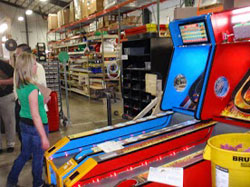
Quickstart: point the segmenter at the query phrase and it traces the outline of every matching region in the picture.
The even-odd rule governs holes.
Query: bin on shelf
[[[203,155],[204,159],[211,161],[212,177],[212,186],[220,186],[241,187],[250,186],[250,152],[244,152],[244,150],[249,150],[250,146],[250,133],[231,133],[229,134],[218,135],[209,139]],[[223,149],[222,150],[221,145],[225,145],[227,144],[234,147],[242,143],[242,148],[238,149],[238,151],[234,151]]]

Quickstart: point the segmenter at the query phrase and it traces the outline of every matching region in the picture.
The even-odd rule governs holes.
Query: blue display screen
[[[193,23],[182,25],[179,26],[180,31],[183,43],[184,44],[204,43],[207,43],[209,41],[206,29],[206,26],[204,22],[203,21],[201,22]]]

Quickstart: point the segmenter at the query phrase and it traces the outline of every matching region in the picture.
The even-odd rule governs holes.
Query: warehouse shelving
[[[55,41],[48,42],[52,49],[63,51],[67,51],[70,47],[82,45],[90,45],[89,42],[102,42],[106,39],[118,39],[118,45],[122,41],[120,35],[120,31],[129,28],[133,27],[135,25],[121,25],[121,14],[131,12],[137,10],[143,9],[154,4],[159,5],[160,2],[163,2],[167,0],[147,0],[149,1],[141,0],[124,0],[124,1],[104,10],[91,15],[88,17],[63,26],[59,28],[49,31],[48,34],[55,34]],[[110,80],[106,78],[105,67],[114,62],[121,64],[121,52],[109,53],[102,51],[102,59],[102,64],[94,66],[100,66],[102,69],[102,73],[94,74],[89,71],[88,70],[92,63],[88,56],[86,57],[83,51],[79,51],[69,52],[70,58],[71,59],[67,67],[69,82],[71,79],[72,73],[78,73],[84,74],[88,76],[89,80],[93,77],[98,78],[102,78],[103,81],[107,83],[116,81],[118,80]],[[94,32],[86,33],[82,34],[81,31],[74,35],[66,36],[66,34],[76,29],[80,29],[101,17],[111,14],[118,15],[118,24],[108,29],[106,28],[98,29],[102,34],[99,36],[94,36]],[[87,63],[84,68],[69,67],[73,64],[83,63],[87,61]],[[114,31],[118,33],[118,36],[103,35],[103,32],[108,32]],[[159,6],[157,13],[158,23],[159,25]],[[127,6],[136,2],[137,6]],[[80,56],[84,56],[88,59],[79,59]],[[91,88],[89,83],[89,89],[96,88],[95,86]],[[60,34],[60,39],[56,38]],[[88,41],[86,41],[86,37],[88,37]],[[72,90],[76,92],[76,88]],[[77,92],[81,94],[78,89]],[[77,41],[71,41],[75,39]],[[89,96],[91,95],[89,91]],[[119,83],[120,86],[120,80]]]
[[[168,1],[166,0],[146,0],[148,1],[142,0],[124,0],[124,1],[104,10],[91,15],[86,18],[81,19],[76,21],[69,24],[67,24],[59,28],[50,31],[47,33],[52,33],[59,32],[57,33],[64,32],[69,29],[72,29],[76,27],[81,27],[82,25],[86,25],[94,21],[99,18],[112,13],[117,15],[120,14],[125,13],[132,12],[136,10],[140,10],[155,4],[159,5],[162,2]],[[138,6],[134,7],[129,7],[128,5],[136,2]],[[157,17],[159,17],[159,9],[157,12]],[[158,21],[159,23],[159,18]]]
[[[155,97],[148,93],[147,93],[145,89],[146,85],[145,76],[148,73],[152,74],[156,74],[162,77],[163,85],[165,84],[165,78],[167,74],[168,65],[170,61],[172,50],[172,43],[170,38],[143,38],[145,39],[131,40],[123,43],[123,55],[127,56],[123,62],[123,73],[122,88],[122,92],[124,103],[123,109],[125,118],[132,118],[139,114],[141,110],[147,106],[151,101]],[[145,62],[150,63],[148,68]]]

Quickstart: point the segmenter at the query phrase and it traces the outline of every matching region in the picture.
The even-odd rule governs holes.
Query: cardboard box
[[[82,18],[81,13],[81,6],[82,2],[81,4],[82,0],[73,0],[74,2],[75,17],[75,20],[80,20]]]
[[[112,23],[111,20],[111,16],[104,16],[103,18],[105,27],[107,27]]]
[[[58,27],[61,27],[62,25],[62,11],[60,11],[62,10],[58,11],[57,15],[58,19]]]
[[[203,1],[199,1],[197,15],[200,15],[209,13],[220,12],[220,11],[233,9],[234,5],[234,0],[201,0]]]
[[[89,6],[88,13],[89,15],[91,14],[95,14],[93,13],[99,12],[103,10],[103,0],[88,0],[90,3],[91,4],[88,6],[88,2],[87,4],[88,8]]]
[[[90,22],[89,29],[90,32],[95,32],[97,29],[96,25],[97,27],[97,22],[95,21],[91,23]]]
[[[204,7],[211,6],[215,4],[222,4],[223,2],[222,1],[224,0],[203,0],[199,1],[199,7]]]
[[[98,29],[100,29],[104,27],[104,17],[100,17],[102,18],[98,18],[98,24],[97,22]]]
[[[157,90],[157,75],[155,74],[146,73],[145,76],[145,90],[146,92],[152,94],[150,95],[156,96]]]
[[[69,18],[69,22],[71,23],[75,21],[75,12],[74,3],[73,0],[70,4],[70,6],[69,11],[70,9]]]
[[[88,13],[88,6],[89,8],[88,4],[91,2],[88,0],[81,0],[81,18],[87,18],[89,14]]]
[[[197,7],[187,7],[185,8],[175,8],[174,11],[174,19],[180,19],[187,18],[195,16],[197,16]]]
[[[250,1],[248,0],[234,0],[234,7],[236,8],[250,6]]]
[[[117,4],[124,2],[126,0],[103,0],[103,5],[104,9],[107,9]],[[135,2],[132,2],[124,6],[126,8],[133,8],[138,7],[138,5],[137,1],[133,1]]]
[[[69,23],[69,19],[70,11],[67,7],[67,9],[63,9],[62,12],[62,25],[70,24]]]
[[[58,23],[57,14],[49,14],[48,17],[48,30],[50,30],[58,28]]]

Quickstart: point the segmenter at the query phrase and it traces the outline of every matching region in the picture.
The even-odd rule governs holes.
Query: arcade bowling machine
[[[46,152],[47,172],[49,182],[58,186],[84,186],[82,185],[108,186],[121,185],[121,181],[137,176],[146,172],[152,166],[156,167],[181,161],[190,167],[190,159],[194,163],[202,163],[193,165],[199,166],[200,171],[209,170],[209,162],[202,161],[202,151],[209,137],[215,134],[224,133],[222,129],[216,127],[222,127],[220,123],[215,126],[216,122],[211,120],[216,116],[212,113],[210,118],[203,117],[203,113],[206,113],[205,100],[209,95],[207,91],[211,83],[211,79],[215,60],[214,53],[217,49],[215,46],[215,39],[210,15],[205,15],[197,17],[175,21],[170,24],[170,29],[174,45],[174,52],[164,93],[162,100],[162,109],[167,113],[159,114],[158,116],[140,119],[141,122],[129,122],[126,124],[118,124],[112,127],[97,130],[83,134],[64,138]],[[188,114],[197,118],[186,122],[167,127],[158,128],[151,131],[142,129],[137,130],[141,124],[146,124],[157,125],[161,118],[170,118],[173,112]],[[111,141],[119,144],[118,149],[111,151],[106,151],[99,146],[104,141]],[[210,177],[208,172],[203,176],[201,171],[197,178],[206,180]],[[131,125],[136,128],[129,133],[125,132]],[[112,135],[115,130],[116,134],[111,137],[107,137],[108,133]],[[235,88],[230,86],[228,93]],[[246,122],[242,122],[243,126],[247,126]],[[245,93],[246,88],[241,86]],[[239,131],[246,131],[244,128]],[[190,176],[193,176],[189,169]],[[213,105],[215,109],[218,106]]]
[[[201,110],[201,119],[212,119],[219,122],[214,129],[213,135],[229,132],[240,132],[249,131],[250,127],[249,123],[250,119],[250,57],[249,53],[250,49],[250,29],[249,25],[250,17],[250,7],[238,9],[212,14],[211,19],[216,42],[216,49],[214,55],[211,69],[207,78],[207,84],[204,96],[203,106]],[[160,167],[181,167],[184,169],[183,186],[198,186],[208,187],[212,186],[211,175],[211,163],[203,159],[203,149],[184,156],[182,156],[180,152],[180,158],[174,159],[170,159]],[[125,186],[156,186],[158,187],[166,185],[146,180],[150,171],[146,171],[120,182],[116,185],[120,187]]]
[[[162,108],[167,113],[159,114],[155,117],[142,118],[135,122],[128,122],[125,124],[118,124],[112,127],[107,127],[103,129],[98,129],[93,131],[78,135],[66,137],[61,140],[46,152],[47,170],[48,178],[50,183],[60,186],[67,185],[65,186],[81,185],[93,182],[97,178],[110,176],[110,173],[118,173],[128,169],[127,167],[132,168],[148,159],[156,157],[160,157],[169,153],[173,148],[172,146],[168,149],[163,149],[168,143],[169,137],[181,137],[181,141],[173,141],[171,145],[178,147],[185,149],[194,145],[194,142],[206,142],[212,131],[215,122],[201,122],[198,120],[193,120],[172,126],[166,129],[163,124],[168,124],[173,112],[178,112],[193,116],[201,110],[199,97],[203,87],[205,72],[207,72],[211,66],[211,56],[214,50],[214,38],[211,26],[210,15],[207,15],[180,21],[180,29],[185,30],[185,24],[188,24],[190,30],[197,29],[198,33],[195,38],[186,38],[183,43],[189,47],[179,47],[183,42],[178,34],[174,40],[175,48],[171,64],[170,75],[168,78],[168,83],[164,92],[162,103]],[[116,141],[124,147],[113,155],[102,150],[97,145],[105,141]],[[191,54],[190,60],[184,60]],[[177,31],[179,25],[174,25]],[[158,152],[159,148],[162,152]],[[176,102],[171,102],[176,99]],[[194,132],[191,137],[191,132]]]

